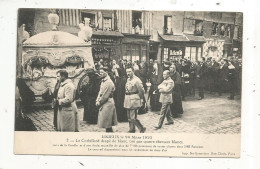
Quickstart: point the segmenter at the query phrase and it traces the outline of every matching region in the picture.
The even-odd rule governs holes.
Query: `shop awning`
[[[108,31],[96,30],[98,31],[93,31],[93,34],[91,35],[98,36],[108,36],[119,37],[123,37],[123,34],[119,33],[121,32],[112,31]]]
[[[190,35],[186,34],[186,37],[190,40],[188,41],[202,42],[206,42],[206,38],[204,36],[200,36]]]
[[[167,41],[171,41],[182,42],[189,41],[189,40],[186,36],[182,35],[165,35],[159,34],[159,35],[163,40]]]
[[[135,38],[128,37],[124,37],[122,41],[122,43],[137,43],[148,44],[148,40]]]
[[[112,10],[110,11],[102,11],[102,16],[105,17],[112,18],[112,15],[113,11]]]

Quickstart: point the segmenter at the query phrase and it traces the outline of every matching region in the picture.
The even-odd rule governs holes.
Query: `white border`
[[[216,169],[255,169],[260,168],[259,162],[260,152],[260,139],[259,135],[260,121],[260,112],[258,107],[259,101],[256,99],[260,97],[260,88],[257,82],[258,76],[257,72],[260,72],[260,59],[255,55],[260,53],[256,38],[259,34],[257,31],[259,27],[259,14],[256,13],[260,4],[258,0],[167,0],[107,0],[32,0],[26,0],[22,1],[14,0],[1,0],[0,3],[0,56],[1,83],[0,92],[0,168],[6,169],[8,168],[13,169],[17,168],[21,169],[44,168],[61,168],[65,169],[80,168],[111,168],[115,169],[130,168],[163,168],[200,169],[204,168],[209,169],[211,168]],[[78,8],[109,9],[134,9],[157,10],[191,10],[208,11],[212,10],[217,11],[231,11],[244,12],[244,39],[243,43],[244,47],[243,54],[243,88],[242,111],[242,138],[241,159],[232,159],[184,158],[174,158],[134,157],[129,158],[119,157],[61,156],[17,155],[13,155],[14,119],[15,74],[16,50],[17,9],[22,7],[39,8]]]

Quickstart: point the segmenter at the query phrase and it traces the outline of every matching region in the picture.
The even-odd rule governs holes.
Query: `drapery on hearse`
[[[22,54],[17,62],[17,88],[19,92],[19,95],[17,99],[22,98],[21,104],[15,104],[19,113],[21,110],[28,111],[28,106],[30,107],[33,102],[51,102],[56,80],[56,73],[60,70],[65,69],[69,74],[69,79],[71,79],[77,89],[75,96],[77,99],[79,96],[81,87],[88,82],[88,75],[87,70],[94,68],[94,63],[92,55],[91,41],[90,41],[92,34],[92,30],[82,24],[82,29],[79,33],[78,37],[72,34],[66,32],[58,31],[56,27],[59,19],[55,14],[51,13],[48,18],[53,27],[51,31],[48,31],[37,34],[29,38],[23,42],[21,48]],[[17,116],[19,116],[18,112]]]

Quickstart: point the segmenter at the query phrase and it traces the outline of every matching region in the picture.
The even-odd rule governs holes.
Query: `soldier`
[[[76,90],[74,84],[73,84],[71,79],[68,79],[68,72],[65,70],[60,70],[57,74],[57,80],[60,81],[60,86],[58,90],[57,99],[57,103],[59,106],[57,117],[57,130],[59,131],[63,131],[78,132],[79,125],[78,118],[78,111],[77,106],[74,99],[75,99],[75,94]]]
[[[98,122],[98,126],[101,128],[106,128],[106,132],[113,132],[112,126],[117,125],[117,116],[114,102],[113,97],[113,92],[115,91],[115,87],[113,82],[108,74],[108,67],[102,67],[104,68],[100,68],[100,74],[102,78],[100,89],[98,96],[96,100],[96,106],[99,107]]]
[[[144,98],[144,89],[142,83],[140,79],[134,75],[134,72],[132,67],[127,67],[126,71],[128,78],[125,87],[126,91],[125,95],[124,106],[127,110],[127,114],[130,128],[129,133],[135,133],[135,126],[137,126],[140,132],[140,133],[144,133],[146,129],[140,122],[137,118],[138,109],[142,106]]]
[[[171,111],[170,107],[173,102],[172,96],[172,92],[174,85],[174,83],[170,76],[170,74],[169,70],[165,70],[163,73],[163,76],[164,80],[158,87],[159,92],[161,93],[160,97],[160,101],[162,104],[161,112],[160,113],[161,117],[160,117],[158,126],[155,127],[155,129],[160,129],[162,126],[166,115],[166,117],[168,122],[164,125],[170,125],[174,123],[173,120],[171,113]]]

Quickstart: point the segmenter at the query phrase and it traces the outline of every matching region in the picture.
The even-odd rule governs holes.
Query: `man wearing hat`
[[[134,75],[134,71],[132,67],[127,67],[126,71],[127,75],[127,81],[125,87],[125,95],[124,106],[127,110],[127,114],[130,128],[129,133],[135,133],[135,127],[136,125],[140,132],[140,133],[144,133],[146,129],[140,122],[137,118],[138,109],[141,107],[144,100],[144,89],[142,83],[142,82],[138,77]]]
[[[108,74],[108,67],[104,67],[100,68],[100,74],[102,79],[99,94],[98,92],[98,96],[96,100],[96,106],[99,107],[98,122],[98,126],[101,128],[106,128],[106,132],[113,132],[112,126],[117,125],[117,116],[114,102],[113,98],[113,94],[115,90],[115,87],[113,82],[110,78]]]
[[[65,70],[61,70],[57,72],[57,79],[60,83],[60,86],[58,90],[57,97],[56,101],[59,107],[58,109],[57,118],[57,129],[58,131],[67,132],[78,132],[79,130],[78,110],[75,101],[75,95],[76,89],[71,79],[68,78],[68,72]]]
[[[167,60],[164,60],[163,65],[163,71],[168,70],[169,70],[170,64],[171,63]]]
[[[174,123],[173,120],[171,113],[171,109],[170,107],[173,102],[172,96],[172,92],[174,85],[174,83],[170,76],[170,72],[169,70],[165,70],[163,73],[163,76],[164,80],[158,87],[159,92],[161,93],[160,97],[160,101],[162,104],[161,111],[160,113],[161,117],[160,117],[158,126],[155,127],[155,129],[159,129],[162,127],[163,123],[163,122],[166,116],[168,123],[167,121],[166,125],[171,125]]]
[[[197,67],[196,73],[197,79],[197,84],[199,92],[199,96],[198,100],[202,100],[204,98],[204,94],[205,80],[206,65],[205,64],[205,59],[203,56],[202,61],[200,61]]]

